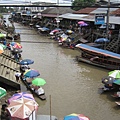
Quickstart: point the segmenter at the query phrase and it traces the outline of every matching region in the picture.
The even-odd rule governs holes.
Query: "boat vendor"
[[[39,95],[41,95],[45,93],[43,88],[39,86],[35,86],[34,88],[36,93]]]
[[[16,80],[18,82],[19,82],[21,75],[21,73],[17,71],[15,74]]]
[[[1,120],[11,120],[10,117],[10,116],[6,108],[8,107],[7,104],[3,104],[1,110]]]
[[[20,70],[21,72],[25,72],[27,70],[31,68],[27,65],[20,65]]]

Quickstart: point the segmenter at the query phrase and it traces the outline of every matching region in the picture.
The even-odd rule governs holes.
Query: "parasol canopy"
[[[73,113],[73,114],[68,115],[64,117],[64,120],[91,120],[89,118],[82,114],[77,114]]]
[[[32,94],[30,94],[26,92],[23,92],[19,93],[13,94],[13,96],[8,99],[8,103],[9,103],[14,100],[16,100],[20,98],[27,98],[33,100],[35,100]]]
[[[29,59],[25,59],[23,60],[22,60],[18,63],[21,65],[26,65],[33,64],[35,62],[33,60]]]
[[[7,92],[4,88],[0,87],[0,99],[6,95],[7,93]]]
[[[112,71],[111,71],[107,74],[110,76],[114,78],[118,78],[119,80],[120,76],[120,70],[114,70]]]
[[[32,80],[32,84],[38,86],[42,86],[46,84],[46,81],[42,78],[34,78],[36,79]]]
[[[27,77],[32,78],[36,77],[40,75],[39,71],[32,69],[28,69],[30,70],[26,70],[25,74],[24,72],[24,77]]]
[[[28,98],[22,98],[24,97],[17,99],[16,100],[12,100],[7,108],[7,109],[9,112],[11,116],[11,117],[23,119],[28,118],[32,113],[34,111],[38,108],[38,105],[36,101]]]

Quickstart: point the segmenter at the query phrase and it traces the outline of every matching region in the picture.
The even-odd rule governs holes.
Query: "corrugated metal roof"
[[[97,9],[89,13],[92,14],[106,14],[108,9],[109,8],[97,8]],[[120,8],[110,8],[110,12],[114,11]]]
[[[93,15],[77,14],[68,13],[66,14],[61,15],[58,17],[62,18],[75,20],[79,20],[90,21],[94,22],[95,20],[95,16]],[[119,24],[120,26],[120,17],[110,16],[109,19],[109,23],[114,24]],[[105,20],[106,22],[106,18],[105,16]]]

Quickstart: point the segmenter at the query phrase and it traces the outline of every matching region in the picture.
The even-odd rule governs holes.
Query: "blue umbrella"
[[[33,60],[29,59],[25,59],[19,62],[20,65],[26,65],[33,64],[35,62]]]
[[[36,77],[40,75],[39,71],[33,69],[29,69],[31,70],[27,70],[24,74],[24,77],[32,78]]]
[[[106,38],[100,38],[98,39],[97,39],[93,42],[98,43],[107,43],[111,41]]]

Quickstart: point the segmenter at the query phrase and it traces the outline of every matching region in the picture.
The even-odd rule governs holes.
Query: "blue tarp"
[[[85,44],[79,44],[75,46],[81,49],[87,50],[95,53],[102,54],[102,55],[115,58],[120,59],[120,54],[119,54],[105,50],[93,47],[89,46]]]

